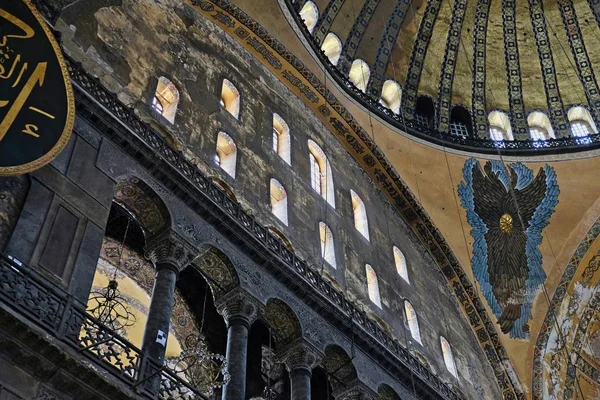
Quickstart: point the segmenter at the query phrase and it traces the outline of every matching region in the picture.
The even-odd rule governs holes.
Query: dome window
[[[158,80],[155,92],[151,105],[154,112],[163,117],[173,125],[175,118],[179,101],[179,92],[175,85],[168,79],[161,76]]]
[[[491,140],[498,141],[509,140],[513,140],[513,136],[510,121],[508,117],[505,113],[498,111],[493,111],[488,114],[489,131],[489,135]]]
[[[538,111],[536,111],[529,114],[527,120],[529,127],[529,134],[531,139],[535,142],[534,147],[540,147],[544,146],[543,142],[547,140],[552,139],[555,137],[550,121],[547,115]]]
[[[370,69],[366,62],[360,59],[354,60],[350,69],[349,75],[349,79],[354,85],[358,89],[364,93],[366,92],[367,87],[370,77]]]
[[[342,51],[342,44],[338,36],[331,32],[328,33],[323,42],[321,48],[325,55],[333,65],[337,65]]]
[[[402,91],[399,84],[392,80],[388,80],[383,84],[380,102],[383,106],[391,110],[394,114],[399,114],[400,110]]]
[[[473,136],[472,123],[470,114],[464,107],[460,106],[454,106],[451,112],[450,119],[450,133],[455,136],[459,136],[465,138]]]
[[[270,179],[270,189],[271,211],[283,224],[288,225],[288,208],[287,193],[285,189],[278,180],[274,179]]]
[[[319,15],[319,11],[315,3],[311,1],[307,1],[302,8],[299,14],[309,32],[312,33],[317,23]]]
[[[434,118],[435,112],[434,104],[432,99],[426,96],[418,96],[415,109],[415,119],[418,124],[422,126],[430,128],[432,124]]]
[[[274,113],[273,116],[273,126],[272,147],[275,152],[289,165],[291,165],[291,139],[288,125],[278,114]]]
[[[568,114],[568,119],[570,123],[571,136],[577,138],[577,143],[582,144],[587,144],[591,143],[591,139],[586,136],[599,133],[596,126],[588,110],[580,105],[569,109]]]
[[[230,136],[223,132],[219,132],[217,138],[217,148],[215,160],[215,163],[219,166],[229,175],[233,178],[235,178],[237,157],[237,148],[235,143]]]
[[[235,86],[228,80],[224,78],[222,86],[220,105],[228,111],[232,115],[237,119],[239,118],[240,106],[240,96],[239,92]]]

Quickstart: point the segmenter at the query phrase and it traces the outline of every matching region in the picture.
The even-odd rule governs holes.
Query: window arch
[[[527,120],[529,126],[529,130],[530,138],[535,141],[542,141],[550,139],[555,138],[553,129],[551,125],[550,121],[547,115],[538,111],[529,113]]]
[[[447,340],[442,336],[440,336],[440,340],[444,361],[447,369],[454,377],[458,377],[457,371],[451,347]]]
[[[320,241],[321,251],[321,255],[328,264],[334,268],[336,268],[336,260],[333,236],[330,229],[324,222],[320,222],[319,225]]]
[[[408,275],[407,265],[405,256],[399,248],[393,245],[393,251],[395,264],[397,272],[407,283],[410,283]]]
[[[319,146],[314,141],[310,140],[308,142],[309,152],[310,172],[311,184],[312,188],[326,200],[331,206],[335,208],[335,198],[333,181],[331,168],[326,156]]]
[[[278,180],[272,178],[270,181],[270,196],[271,210],[274,215],[283,223],[287,226],[288,224],[288,208],[287,193],[285,189]]]
[[[152,109],[171,123],[174,123],[180,96],[177,88],[170,80],[163,76],[158,78],[157,86],[152,101]]]
[[[223,79],[222,87],[220,104],[232,115],[237,119],[239,118],[240,106],[240,94],[237,88],[227,79]]]
[[[370,77],[370,69],[367,63],[360,59],[354,60],[350,69],[349,75],[349,79],[355,86],[357,88],[365,94],[367,87]]]
[[[400,110],[402,91],[400,85],[396,82],[392,80],[386,80],[383,85],[382,90],[380,101],[381,104],[389,109],[396,114],[399,114]]]
[[[366,210],[364,203],[358,195],[351,189],[351,195],[353,211],[355,228],[369,241],[369,236],[368,221],[367,217]]]
[[[311,1],[307,1],[301,9],[299,14],[309,32],[312,33],[316,25],[318,20],[319,14],[318,8],[315,3]]]
[[[405,305],[405,310],[407,321],[412,338],[420,344],[422,344],[417,316],[416,312],[411,304],[407,299],[404,303]]]
[[[229,175],[233,178],[235,178],[236,171],[237,155],[237,148],[235,143],[230,136],[222,131],[218,133],[217,139],[216,154],[215,162]]]
[[[330,32],[325,38],[321,46],[321,49],[329,60],[333,65],[337,65],[342,51],[342,44],[340,39],[334,33]]]
[[[374,269],[368,264],[366,264],[365,267],[367,280],[368,292],[370,300],[380,308],[381,308],[381,301],[377,275]]]
[[[433,101],[430,97],[424,96],[419,96],[417,99],[415,109],[415,118],[417,123],[423,126],[431,127],[433,120],[435,116],[435,109]]]
[[[456,106],[452,108],[450,118],[450,134],[463,137],[469,137],[473,136],[472,121],[471,116],[468,110],[462,106]]]
[[[272,147],[275,152],[289,165],[291,165],[291,138],[289,128],[287,124],[278,114],[274,113],[273,116],[273,140]]]
[[[488,114],[489,130],[489,134],[491,139],[495,141],[510,140],[514,140],[512,130],[509,117],[504,113],[500,111],[493,111]]]
[[[579,138],[588,136],[592,134],[597,134],[598,132],[597,128],[589,112],[585,107],[580,106],[576,106],[570,108],[568,112],[568,118],[570,125],[571,135],[574,137],[579,137]],[[586,139],[577,139],[581,143],[590,143],[590,138]]]

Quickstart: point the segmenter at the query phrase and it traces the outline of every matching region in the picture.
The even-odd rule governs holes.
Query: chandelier
[[[119,259],[115,267],[114,272],[106,287],[97,289],[91,291],[88,303],[88,312],[102,323],[113,330],[124,333],[123,328],[131,326],[136,323],[136,316],[131,312],[128,301],[121,293],[118,287],[117,276],[118,270],[121,265],[124,245],[128,233],[130,222],[129,217],[119,252]]]

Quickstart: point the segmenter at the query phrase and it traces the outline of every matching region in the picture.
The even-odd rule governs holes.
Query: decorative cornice
[[[567,117],[560,93],[552,51],[550,44],[550,40],[547,29],[542,0],[529,0],[529,4],[530,16],[536,41],[545,88],[545,91],[548,104],[549,116],[557,132],[559,137],[567,137],[570,135]]]
[[[368,91],[372,97],[377,98],[381,97],[381,91],[387,67],[392,55],[392,51],[405,20],[408,10],[412,3],[412,0],[398,0],[395,6],[391,17],[388,21],[376,58],[368,88]]]
[[[473,36],[473,74],[472,97],[472,108],[474,124],[474,130],[477,136],[483,139],[489,139],[488,134],[488,119],[486,103],[486,56],[487,30],[491,0],[478,0],[476,14],[476,18]]]
[[[458,53],[461,47],[461,39],[462,27],[466,10],[467,0],[455,0],[452,16],[447,38],[444,58],[438,86],[438,118],[437,129],[441,132],[448,132],[450,123],[450,115],[452,103],[452,90],[454,79],[454,75]]]
[[[529,136],[524,106],[520,68],[517,36],[516,13],[516,0],[503,0],[502,8],[503,10],[503,24],[505,55],[508,87],[508,95],[510,107],[510,118],[513,129],[515,139],[520,140],[527,140]]]
[[[365,2],[351,29],[349,34],[343,46],[341,55],[338,66],[343,74],[347,76],[349,72],[351,64],[354,59],[363,35],[376,9],[379,4],[380,0],[365,0]]]
[[[422,71],[424,67],[424,61],[426,56],[433,30],[441,5],[441,0],[429,0],[414,43],[403,93],[402,108],[403,117],[408,121],[414,120],[414,114],[416,103],[418,88]]]
[[[198,250],[188,243],[187,240],[180,236],[174,231],[168,230],[151,238],[147,243],[145,247],[145,257],[151,261],[156,268],[172,266],[178,272],[189,266],[192,262],[199,254]]]

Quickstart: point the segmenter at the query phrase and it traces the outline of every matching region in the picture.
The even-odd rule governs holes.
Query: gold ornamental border
[[[28,0],[22,0],[32,12],[41,27],[49,40],[58,62],[61,70],[66,92],[67,104],[67,116],[64,128],[58,141],[47,153],[35,160],[28,163],[16,166],[6,167],[0,167],[0,176],[7,176],[25,174],[37,169],[47,164],[57,157],[69,141],[73,128],[75,117],[75,106],[73,90],[68,70],[60,47],[48,25],[34,5]]]
[[[293,92],[305,101],[308,105],[382,190],[406,220],[413,231],[428,249],[446,278],[449,286],[454,291],[460,306],[493,370],[498,385],[505,399],[525,399],[525,394],[516,389],[513,379],[519,379],[507,371],[506,363],[511,363],[492,321],[482,303],[477,290],[467,276],[442,235],[411,194],[409,189],[400,179],[377,146],[370,142],[368,135],[335,97],[311,71],[258,23],[229,1],[215,0],[185,0],[184,2],[222,29],[259,60]]]

